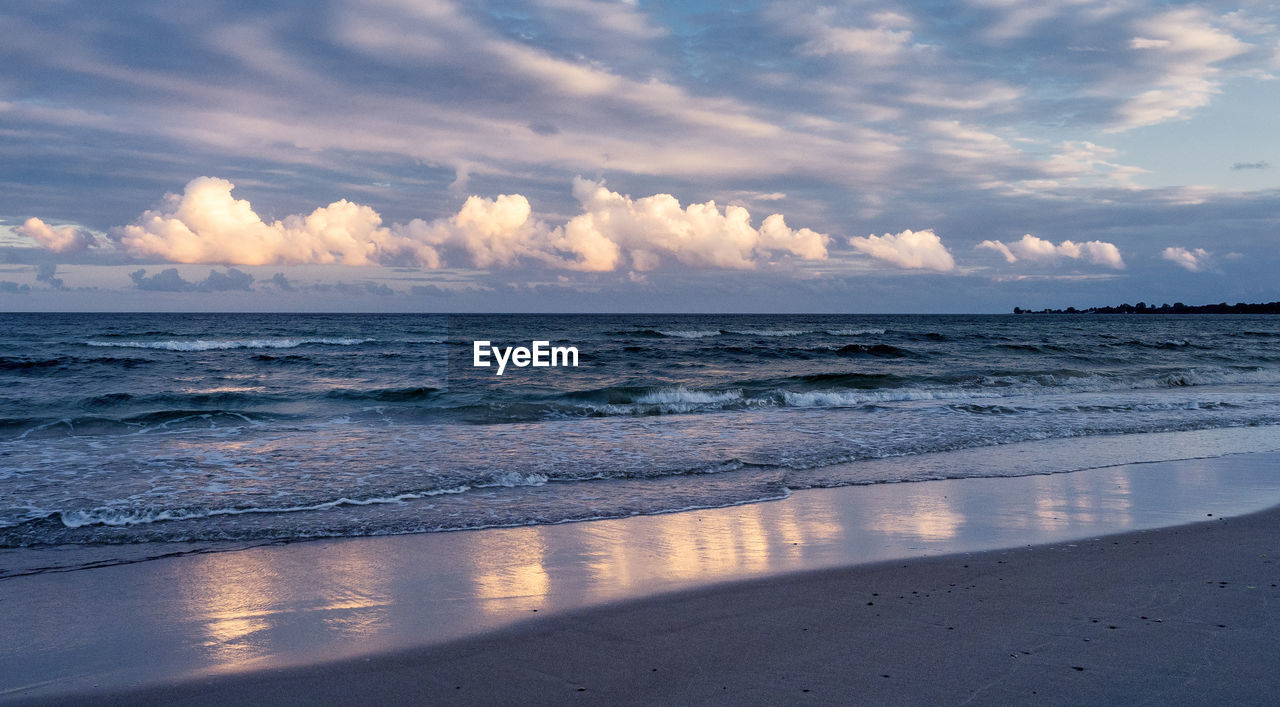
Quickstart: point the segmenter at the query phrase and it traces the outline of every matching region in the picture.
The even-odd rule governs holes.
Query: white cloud
[[[815,37],[801,46],[800,51],[804,53],[819,56],[825,56],[833,54],[845,54],[854,55],[863,62],[869,64],[883,64],[892,62],[910,47],[912,32],[905,30],[895,30],[884,27],[870,28],[857,28],[829,27],[823,26]]]
[[[1214,21],[1204,10],[1197,8],[1182,8],[1136,22],[1135,29],[1139,34],[1131,38],[1128,48],[1140,54],[1138,61],[1154,72],[1153,87],[1132,97],[1118,109],[1119,120],[1113,131],[1155,124],[1184,117],[1190,111],[1208,104],[1219,87],[1217,64],[1247,51],[1251,46],[1228,32],[1214,26]]]
[[[1057,146],[1057,150],[1043,163],[1048,174],[1070,183],[1084,183],[1093,182],[1133,189],[1139,188],[1135,180],[1140,175],[1149,171],[1136,166],[1119,164],[1111,160],[1120,153],[1116,149],[1098,145],[1088,141],[1064,141]]]
[[[1078,243],[1066,239],[1055,246],[1051,241],[1026,234],[1020,240],[1010,244],[997,240],[985,240],[978,244],[977,248],[989,249],[1000,253],[1009,264],[1022,260],[1043,263],[1052,263],[1062,258],[1083,259],[1095,264],[1104,265],[1117,269],[1124,269],[1125,265],[1119,249],[1112,243],[1097,241]]]
[[[913,35],[909,27],[914,23],[910,17],[896,12],[877,12],[869,16],[872,26],[842,26],[836,10],[830,7],[821,7],[811,14],[804,13],[801,31],[808,39],[797,48],[800,53],[813,56],[847,55],[862,65],[883,66],[896,63],[914,46],[912,42]]]
[[[428,223],[420,219],[415,219],[405,226],[392,226],[393,230],[414,242],[425,244],[438,258],[433,262],[419,263],[434,268],[441,267],[437,248],[449,247],[463,251],[469,256],[470,264],[478,268],[509,267],[524,259],[547,261],[553,259],[547,253],[547,227],[532,216],[531,205],[523,195],[513,194],[489,199],[470,195],[456,215],[448,219]]]
[[[11,229],[17,234],[28,237],[34,240],[41,246],[58,253],[72,253],[82,251],[97,244],[95,237],[87,231],[73,226],[66,226],[56,229],[48,225],[38,218],[28,218],[23,225]]]
[[[528,264],[581,271],[650,270],[671,262],[705,268],[752,269],[784,255],[811,260],[826,260],[829,237],[806,228],[791,229],[781,214],[770,214],[755,228],[747,209],[733,204],[722,209],[713,201],[682,206],[672,194],[658,194],[637,199],[609,190],[602,183],[576,178],[572,189],[583,211],[561,226],[550,226],[536,217],[525,195],[469,196],[455,215],[442,219],[386,225],[372,207],[341,200],[304,215],[292,215],[277,221],[264,221],[247,201],[233,197],[231,181],[203,176],[188,183],[182,194],[167,194],[159,206],[143,213],[132,223],[111,231],[123,252],[178,263],[242,265],[341,264],[351,266],[376,265],[414,265],[436,270],[449,262],[487,270]],[[21,231],[59,248],[74,230],[53,231],[34,218]]]
[[[945,272],[953,270],[955,266],[953,257],[942,243],[940,238],[931,230],[914,231],[905,230],[900,233],[880,236],[853,237],[849,239],[849,244],[859,251],[904,269],[923,269]]]
[[[582,205],[584,213],[572,219],[557,233],[556,246],[576,256],[567,266],[582,270],[614,270],[629,258],[635,270],[651,270],[666,256],[690,266],[741,269],[752,268],[771,253],[787,253],[806,259],[821,260],[826,258],[829,237],[806,228],[791,230],[780,213],[766,217],[759,230],[750,225],[750,214],[744,207],[731,205],[721,210],[714,201],[682,207],[674,195],[662,194],[636,199],[608,190],[603,184],[578,178],[574,184],[574,193]]]
[[[381,225],[381,218],[372,208],[342,200],[304,215],[291,215],[280,221],[265,223],[253,210],[248,201],[232,198],[233,183],[223,179],[203,177],[189,181],[182,195],[168,194],[159,208],[145,212],[133,223],[112,231],[126,251],[179,263],[214,263],[243,265],[329,263],[364,265],[373,263],[410,262],[428,267],[439,267],[440,257],[430,245],[402,236]]]
[[[1189,271],[1197,272],[1206,268],[1211,254],[1203,248],[1188,249],[1183,247],[1166,247],[1162,253],[1162,258],[1171,261]]]

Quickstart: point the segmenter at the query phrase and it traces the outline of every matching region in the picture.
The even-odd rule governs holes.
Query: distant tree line
[[[1186,305],[1180,302],[1172,304],[1165,303],[1158,306],[1150,305],[1140,301],[1135,306],[1127,303],[1116,306],[1094,307],[1082,309],[1071,307],[1064,309],[1049,309],[1033,310],[1016,307],[1012,310],[1014,314],[1280,314],[1280,302],[1227,304],[1226,302],[1204,305]]]

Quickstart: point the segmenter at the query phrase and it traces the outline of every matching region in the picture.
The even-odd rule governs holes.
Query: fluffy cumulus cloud
[[[179,263],[219,263],[240,265],[341,263],[351,265],[405,261],[436,267],[440,258],[431,247],[382,227],[381,218],[372,208],[341,200],[306,215],[292,215],[281,221],[264,222],[253,210],[249,202],[232,197],[233,183],[222,179],[203,177],[190,181],[181,195],[168,194],[159,208],[144,212],[135,222],[112,232],[127,252]]]
[[[577,178],[572,189],[583,211],[562,226],[551,226],[536,217],[527,198],[518,194],[468,198],[456,214],[443,219],[384,225],[379,214],[370,207],[342,200],[308,213],[268,222],[259,217],[249,202],[232,196],[233,184],[225,179],[202,177],[189,182],[182,194],[168,194],[157,208],[145,212],[132,223],[112,230],[112,238],[129,254],[171,262],[240,265],[298,264],[409,265],[435,269],[450,264],[490,269],[529,265],[583,271],[650,270],[668,261],[702,268],[751,269],[787,255],[817,261],[827,258],[828,236],[806,228],[792,229],[780,213],[767,216],[758,228],[752,225],[749,212],[741,206],[720,207],[713,201],[682,206],[674,196],[661,194],[636,199],[607,189],[603,183]],[[174,280],[159,285],[180,287]]]
[[[951,254],[942,243],[940,238],[931,230],[912,231],[906,230],[896,234],[886,234],[882,236],[871,235],[864,237],[853,237],[849,239],[849,244],[859,251],[903,269],[922,269],[943,272],[952,271],[956,266]]]
[[[1211,254],[1203,248],[1188,249],[1183,247],[1166,247],[1162,253],[1163,259],[1168,260],[1191,272],[1199,272],[1207,267]]]
[[[994,250],[1002,255],[1009,264],[1023,260],[1040,263],[1052,263],[1064,258],[1076,260],[1084,259],[1092,263],[1123,270],[1125,265],[1120,251],[1114,244],[1097,240],[1081,243],[1065,240],[1056,245],[1048,240],[1039,238],[1030,234],[1025,234],[1019,241],[1007,244],[999,240],[985,240],[978,244],[978,248]]]
[[[41,246],[57,253],[74,253],[84,250],[96,244],[94,236],[85,230],[71,226],[67,226],[55,229],[38,218],[28,218],[24,224],[13,229],[16,233],[33,239]]]
[[[665,257],[693,267],[749,269],[775,253],[785,253],[811,260],[826,259],[829,237],[806,228],[791,230],[780,213],[769,215],[758,229],[751,225],[749,212],[741,206],[728,206],[722,210],[712,201],[682,207],[676,198],[666,193],[635,199],[609,190],[601,183],[577,178],[574,185],[574,194],[583,206],[583,212],[554,233],[554,246],[575,256],[568,266],[576,269],[594,271],[614,270],[625,264],[639,271],[654,269]]]

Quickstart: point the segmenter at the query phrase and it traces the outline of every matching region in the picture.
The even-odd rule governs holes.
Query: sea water
[[[1065,471],[1108,464],[1280,448],[1280,319],[1265,316],[945,315],[355,315],[263,314],[4,314],[0,316],[0,547],[8,554],[57,546],[92,546],[102,562],[144,543],[259,541],[440,531],[585,520],[774,500],[796,488]],[[577,349],[577,367],[474,367],[474,341],[506,347],[540,342]]]

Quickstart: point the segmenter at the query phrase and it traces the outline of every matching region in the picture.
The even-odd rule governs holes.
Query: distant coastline
[[[1025,309],[1019,306],[1013,309],[1013,314],[1280,314],[1280,302],[1227,304],[1226,302],[1204,305],[1186,305],[1180,302],[1172,304],[1165,303],[1157,306],[1140,302],[1135,305],[1125,304],[1101,307],[1054,309],[1047,308],[1039,310]]]

